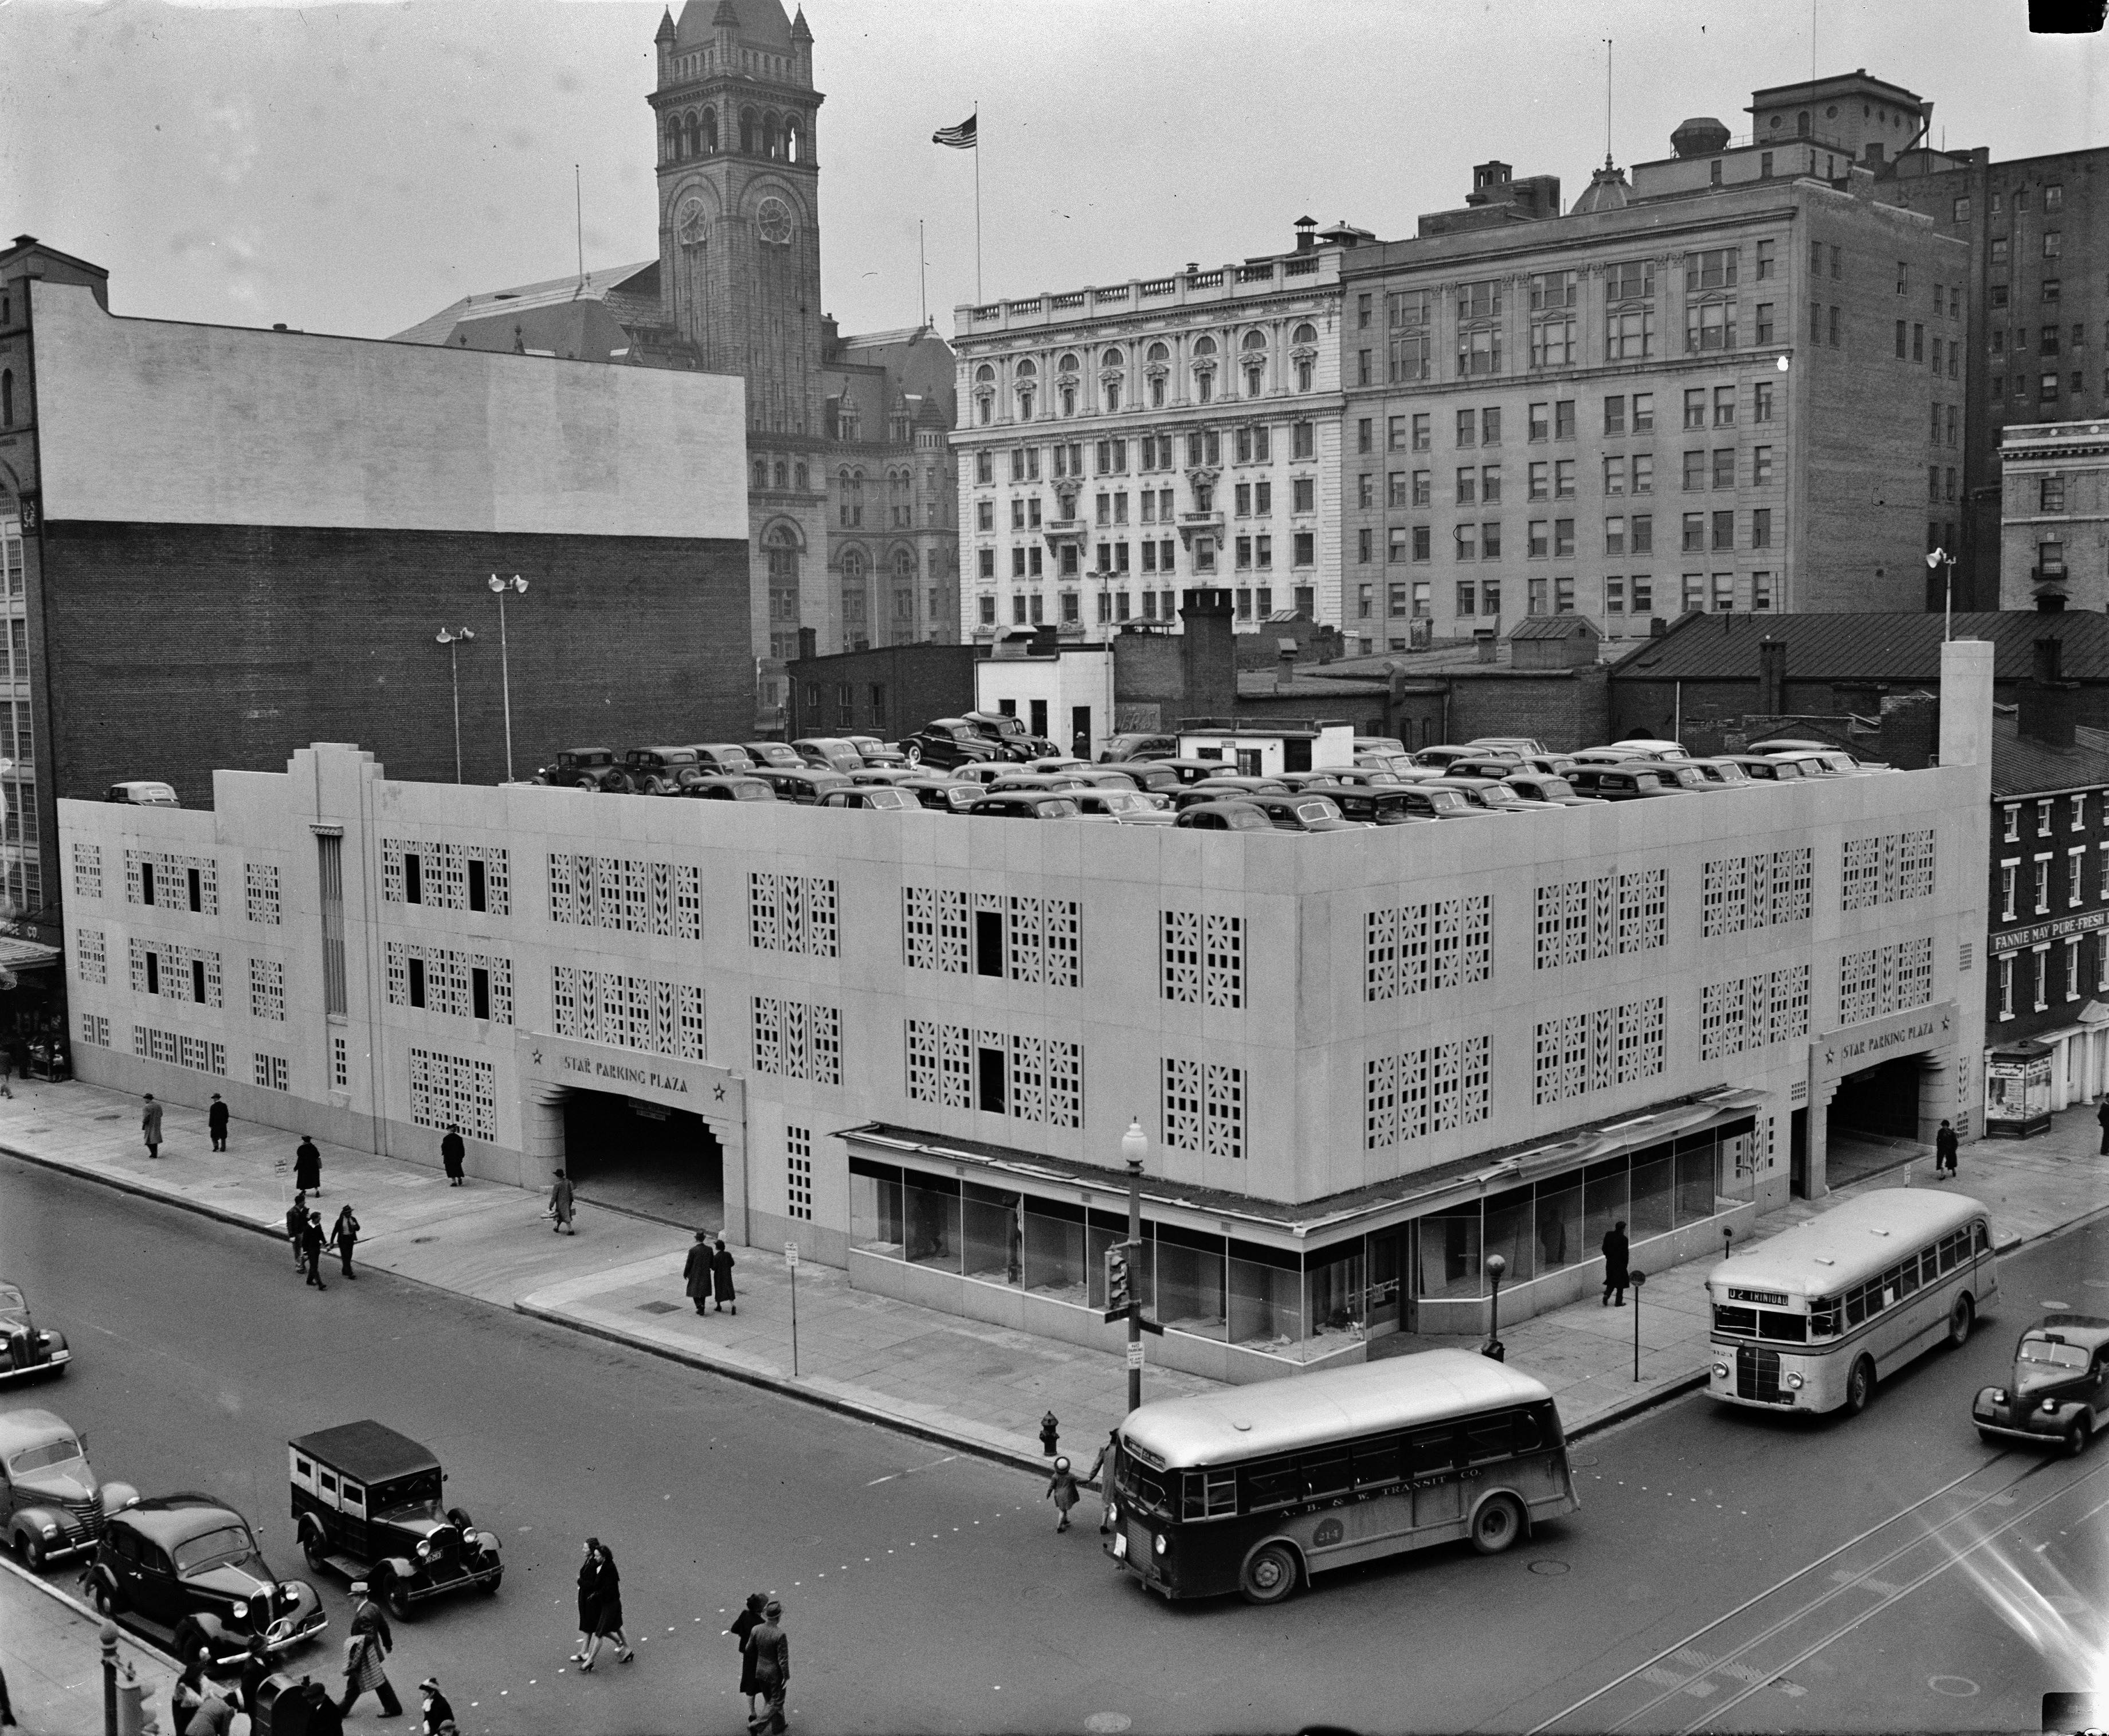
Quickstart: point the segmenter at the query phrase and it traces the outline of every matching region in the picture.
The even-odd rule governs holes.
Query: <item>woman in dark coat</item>
[[[1605,1262],[1603,1304],[1610,1305],[1615,1291],[1615,1305],[1624,1306],[1624,1291],[1629,1284],[1629,1242],[1625,1232],[1625,1224],[1623,1220],[1614,1223],[1602,1240],[1601,1251]]]
[[[599,1539],[590,1536],[586,1539],[576,1584],[576,1609],[579,1634],[578,1648],[571,1657],[571,1661],[585,1664],[594,1630],[598,1592]]]
[[[711,1259],[716,1310],[724,1311],[727,1303],[734,1304],[731,1311],[736,1316],[737,1310],[732,1273],[735,1263],[721,1236],[716,1239]]]
[[[753,1629],[761,1624],[765,1600],[762,1594],[748,1594],[743,1611],[736,1616],[729,1631],[739,1643],[742,1661],[738,1690],[748,1702],[748,1716],[751,1721],[755,1713],[754,1702],[761,1691],[756,1680],[754,1657],[747,1640]]]
[[[304,1133],[295,1154],[295,1184],[298,1191],[314,1195],[320,1195],[321,1153],[310,1137]]]
[[[693,1300],[697,1313],[705,1313],[712,1292],[714,1259],[708,1231],[698,1230],[693,1245],[688,1253],[684,1264],[685,1293]]]
[[[625,1663],[634,1661],[635,1654],[623,1631],[624,1619],[620,1590],[620,1576],[611,1550],[604,1544],[598,1546],[598,1570],[595,1576],[593,1632],[580,1666],[582,1673],[593,1670],[601,1639],[611,1637],[616,1644],[618,1661]]]
[[[464,1173],[465,1146],[457,1126],[450,1124],[441,1142],[441,1152],[444,1170],[450,1185],[462,1185]]]

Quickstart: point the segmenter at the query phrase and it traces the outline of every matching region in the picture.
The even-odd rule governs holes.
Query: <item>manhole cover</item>
[[[637,1311],[654,1314],[660,1314],[678,1311],[678,1305],[666,1301],[655,1300],[638,1305]]]
[[[122,1112],[112,1112],[97,1114],[93,1119],[101,1121],[112,1121],[124,1119]]]
[[[2109,1280],[2101,1279],[2081,1280],[2085,1287],[2098,1289],[2109,1289]]]
[[[1544,1576],[1559,1576],[1567,1575],[1570,1571],[1570,1564],[1556,1560],[1546,1559],[1531,1562],[1529,1565],[1529,1572]]]
[[[1014,1372],[1014,1365],[998,1362],[983,1367],[977,1372],[982,1377],[994,1378],[1006,1376]]]
[[[1093,1714],[1086,1719],[1084,1727],[1087,1731],[1094,1733],[1116,1733],[1126,1731],[1131,1728],[1132,1720],[1128,1716],[1115,1712],[1107,1711]]]
[[[1570,1464],[1573,1467],[1584,1469],[1595,1467],[1601,1462],[1599,1456],[1592,1453],[1570,1454]]]
[[[1969,1679],[1953,1675],[1936,1675],[1929,1679],[1928,1684],[1933,1690],[1947,1697],[1962,1698],[1975,1697],[1980,1692],[1979,1684]]]

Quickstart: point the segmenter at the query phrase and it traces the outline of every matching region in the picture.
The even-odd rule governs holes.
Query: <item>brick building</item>
[[[2006,426],[1997,454],[2002,506],[1998,523],[2004,608],[2048,612],[2072,608],[2093,612],[2109,609],[2109,420]]]
[[[23,237],[0,255],[0,570],[12,632],[7,901],[19,918],[57,904],[56,799],[95,796],[118,779],[164,779],[190,802],[210,797],[210,767],[279,766],[294,744],[319,738],[373,740],[402,768],[431,780],[456,777],[454,667],[459,667],[460,775],[491,783],[508,773],[494,573],[526,577],[530,592],[508,599],[513,769],[524,777],[553,748],[584,738],[613,744],[740,735],[750,721],[745,620],[741,385],[716,374],[654,374],[501,352],[421,350],[365,340],[111,316],[102,271]],[[433,634],[466,624],[478,637],[449,650]]]
[[[1356,250],[1342,264],[1347,438],[1342,527],[1348,631],[1379,649],[1411,649],[1415,631],[1457,638],[1530,614],[1581,613],[1616,638],[1694,608],[1718,612],[1897,609],[1922,606],[1926,496],[1950,500],[1960,455],[1967,251],[1828,140],[1800,129],[1777,93],[1756,93],[1757,138],[1737,144],[1710,118],[1681,124],[1669,158],[1635,165],[1631,184],[1608,163],[1565,217],[1544,197],[1515,197],[1506,165],[1481,165],[1471,206],[1425,219],[1416,238]],[[1900,105],[1909,93],[1849,79],[1872,102]]]
[[[219,1091],[238,1115],[436,1165],[439,1133],[459,1123],[476,1173],[534,1187],[561,1162],[587,1191],[651,1178],[669,1215],[763,1246],[789,1236],[863,1287],[1076,1342],[1111,1347],[1095,1275],[1127,1220],[1119,1142],[1132,1116],[1148,1131],[1141,1286],[1167,1364],[1244,1380],[1360,1358],[1378,1333],[1484,1328],[1490,1252],[1506,1259],[1505,1318],[1576,1298],[1600,1281],[1593,1251],[1610,1219],[1626,1218],[1644,1269],[1717,1252],[1723,1231],[1825,1182],[1830,1128],[1903,1114],[1916,1132],[1973,1119],[1985,885],[1989,652],[1960,644],[1946,650],[1941,765],[1926,771],[1751,789],[1731,799],[1558,810],[1520,821],[1297,836],[973,820],[398,782],[353,748],[301,749],[284,773],[220,772],[210,812],[62,802],[77,1071],[96,1083],[193,1104]]]

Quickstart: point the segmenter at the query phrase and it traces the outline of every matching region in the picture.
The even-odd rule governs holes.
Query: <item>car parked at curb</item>
[[[248,1523],[239,1512],[205,1494],[184,1493],[132,1501],[107,1517],[85,1581],[90,1600],[106,1621],[123,1617],[172,1639],[174,1654],[187,1659],[203,1648],[215,1665],[242,1660],[258,1639],[273,1657],[323,1634],[328,1623],[315,1586],[305,1580],[280,1579],[264,1559]]]
[[[495,1594],[504,1575],[499,1540],[491,1531],[477,1528],[465,1509],[443,1506],[444,1471],[437,1457],[420,1444],[375,1421],[366,1420],[318,1431],[288,1442],[291,1514],[309,1571],[365,1582],[373,1595],[398,1620],[409,1620],[419,1605],[437,1596],[468,1588]]]
[[[611,748],[588,746],[559,750],[549,764],[539,769],[528,781],[534,784],[554,787],[567,787],[602,793],[627,793],[630,787],[625,771]]]
[[[70,1363],[70,1350],[64,1334],[56,1329],[37,1327],[26,1295],[18,1286],[0,1281],[0,1383],[44,1377],[62,1377]]]
[[[2072,1457],[2083,1453],[2097,1428],[2109,1424],[2109,1318],[2060,1312],[2048,1315],[2022,1333],[2016,1345],[2012,1373],[2006,1386],[1981,1388],[1972,1404],[1972,1418],[1980,1435],[1989,1444],[2014,1442],[2061,1448]]]
[[[34,1572],[67,1557],[94,1551],[109,1516],[138,1498],[130,1484],[99,1481],[88,1459],[85,1440],[55,1413],[37,1408],[0,1413],[0,1518],[8,1548],[22,1566]]]

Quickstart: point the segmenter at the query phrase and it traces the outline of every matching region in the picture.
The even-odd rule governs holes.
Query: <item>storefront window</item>
[[[1551,1183],[1541,1187],[1536,1202],[1536,1241],[1537,1270],[1541,1276],[1558,1271],[1582,1259],[1591,1250],[1582,1235],[1583,1187],[1578,1180],[1569,1180],[1567,1185]]]
[[[1583,1257],[1592,1257],[1601,1246],[1602,1238],[1614,1223],[1628,1219],[1628,1160],[1624,1155],[1592,1164],[1583,1172]]]
[[[969,1182],[964,1183],[961,1215],[961,1239],[964,1275],[992,1282],[1017,1285],[1023,1282],[1023,1227],[1020,1196],[1016,1192],[996,1190]]]
[[[1303,1338],[1303,1317],[1299,1302],[1301,1270],[1297,1256],[1251,1244],[1232,1241],[1228,1262],[1230,1292],[1228,1336],[1231,1341],[1247,1349],[1276,1354],[1290,1351]]]
[[[1225,1239],[1160,1223],[1155,1227],[1157,1319],[1162,1325],[1196,1336],[1221,1340],[1226,1335]]]
[[[909,1172],[903,1183],[905,1252],[909,1261],[956,1273],[960,1270],[960,1203],[958,1182]]]
[[[1400,1272],[1403,1231],[1395,1227],[1376,1232],[1367,1237],[1368,1295],[1366,1325],[1371,1326],[1397,1321],[1400,1317]]]
[[[1366,1304],[1363,1282],[1366,1260],[1362,1237],[1352,1241],[1310,1254],[1305,1275],[1306,1317],[1309,1322],[1309,1336],[1314,1340],[1330,1334],[1338,1336],[1357,1334],[1364,1323]]]
[[[1027,1196],[1023,1215],[1023,1283],[1027,1291],[1081,1306],[1089,1304],[1089,1286],[1086,1277],[1085,1214],[1082,1207]]]
[[[1630,1241],[1636,1244],[1651,1236],[1665,1234],[1673,1227],[1674,1166],[1672,1146],[1664,1144],[1648,1147],[1633,1155],[1630,1176],[1630,1205],[1627,1232]]]
[[[1420,1219],[1422,1295],[1434,1298],[1466,1298],[1481,1295],[1481,1228],[1479,1209],[1476,1202],[1468,1208],[1430,1214]]]
[[[851,1245],[865,1251],[895,1259],[903,1258],[904,1235],[901,1172],[896,1169],[852,1158],[850,1173]]]
[[[1703,1220],[1714,1214],[1717,1194],[1718,1150],[1714,1134],[1710,1131],[1678,1140],[1676,1155],[1676,1221],[1679,1227]]]
[[[1488,1197],[1485,1202],[1484,1255],[1500,1255],[1506,1264],[1504,1284],[1524,1283],[1537,1275],[1533,1255],[1533,1189],[1529,1185]]]
[[[1718,1190],[1727,1198],[1749,1201],[1754,1198],[1757,1143],[1754,1126],[1748,1130],[1737,1132],[1725,1131],[1720,1144]]]

